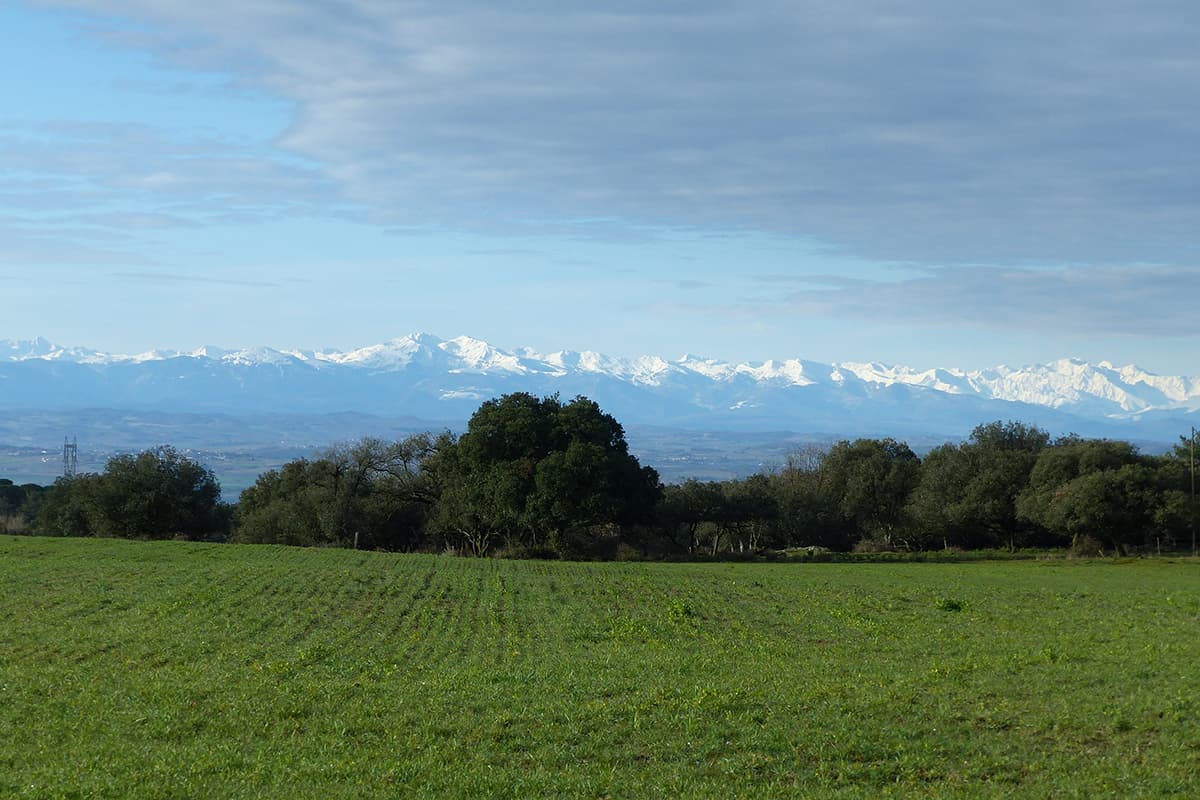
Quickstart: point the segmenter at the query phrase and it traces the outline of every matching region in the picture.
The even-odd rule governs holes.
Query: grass
[[[837,564],[588,564],[478,560],[274,547],[0,537],[0,796],[49,798],[450,797],[877,797],[1200,797],[1200,563],[1190,561]]]

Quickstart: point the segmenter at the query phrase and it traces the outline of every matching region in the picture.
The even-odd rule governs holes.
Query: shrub
[[[1068,551],[1068,557],[1077,558],[1086,558],[1104,556],[1104,549],[1102,543],[1095,538],[1087,535],[1079,535],[1073,538],[1071,546]]]
[[[936,607],[941,610],[955,612],[962,611],[966,606],[965,602],[957,599],[945,597],[939,597],[935,603]]]

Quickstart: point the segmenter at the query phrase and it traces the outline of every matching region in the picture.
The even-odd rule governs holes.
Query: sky
[[[972,368],[1037,363],[1067,357],[1135,364],[1165,374],[1198,374],[1200,259],[1200,5],[1190,2],[962,3],[958,0],[675,2],[283,0],[0,0],[0,339],[34,337],[117,352],[213,345],[351,349],[416,332],[483,338],[496,346],[755,361],[794,357]]]

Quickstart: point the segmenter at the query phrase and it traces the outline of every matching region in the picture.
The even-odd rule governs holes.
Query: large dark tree
[[[579,397],[564,405],[556,396],[541,398],[517,392],[484,403],[470,419],[466,434],[440,449],[434,470],[440,493],[433,519],[435,528],[477,555],[485,553],[498,540],[530,548],[552,548],[566,556],[586,552],[599,538],[611,538],[624,527],[648,520],[661,493],[658,474],[630,455],[622,426],[590,399]]]
[[[1120,441],[1071,439],[1043,450],[1033,469],[1027,487],[1016,502],[1019,516],[1075,543],[1083,536],[1092,537],[1117,551],[1149,542],[1155,530],[1155,517],[1162,503],[1160,475],[1155,459],[1140,454],[1132,444]]]
[[[410,549],[421,544],[425,517],[436,491],[422,465],[435,454],[438,441],[428,434],[418,434],[394,443],[372,438],[333,447],[314,460],[300,459],[261,475],[256,483],[244,492],[238,506],[236,539],[243,542],[341,546],[401,550]]]
[[[771,476],[772,491],[776,499],[779,515],[777,527],[785,545],[796,546],[816,546],[845,551],[853,544],[858,532],[843,516],[839,497],[833,493],[834,487],[825,470],[830,451],[828,447],[812,444],[803,447],[789,454],[783,468]]]
[[[1193,443],[1190,437],[1181,437],[1173,451],[1157,459],[1158,472],[1162,491],[1161,503],[1155,513],[1155,519],[1163,540],[1159,543],[1171,547],[1193,547],[1196,529],[1200,523],[1200,516],[1193,490],[1194,472],[1196,467]]]
[[[151,539],[181,537],[198,539],[223,536],[227,525],[227,509],[220,504],[220,485],[211,470],[170,447],[165,446],[135,454],[120,455],[109,460],[103,473],[60,479],[47,494],[36,521],[37,528],[44,533],[64,535],[91,535]]]
[[[712,554],[718,554],[722,546],[739,553],[754,552],[765,546],[779,544],[775,539],[776,523],[779,516],[779,507],[767,475],[759,473],[743,479],[725,482],[715,518],[715,528],[711,542]]]
[[[888,439],[862,439],[838,442],[830,449],[821,466],[821,479],[825,494],[836,499],[838,513],[843,524],[849,526],[859,539],[875,539],[891,544],[900,532],[905,520],[904,509],[919,480],[921,461],[906,443]]]
[[[971,548],[1003,545],[1012,546],[1028,542],[1037,530],[1028,520],[1017,519],[1016,498],[1023,491],[1039,455],[1049,443],[1049,436],[1044,430],[1018,422],[997,421],[976,427],[967,442],[959,445],[948,444],[934,449],[923,458],[920,482],[913,494],[909,509],[918,542],[923,546],[951,545]]]
[[[681,483],[666,486],[659,506],[657,523],[661,528],[671,549],[684,550],[690,554],[696,553],[700,547],[702,526],[715,523],[723,514],[725,495],[724,484],[716,482],[704,482],[694,479],[689,479]]]

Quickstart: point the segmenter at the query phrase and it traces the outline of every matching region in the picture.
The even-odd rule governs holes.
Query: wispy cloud
[[[9,216],[0,218],[0,264],[27,270],[33,267],[41,269],[55,269],[84,264],[91,265],[122,264],[149,265],[154,260],[145,254],[126,247],[126,237],[111,229],[90,227],[69,218],[60,218],[51,222],[38,218]]]
[[[940,327],[1073,337],[1095,335],[1147,338],[1196,338],[1198,333],[1190,297],[1200,296],[1200,269],[1185,267],[1080,267],[1049,269],[976,266],[921,269],[895,279],[871,279],[824,275],[807,276],[759,275],[753,281],[775,290],[744,295],[727,303],[658,304],[656,310],[692,315],[779,318],[802,316],[863,320],[895,327]]]
[[[234,72],[236,82],[293,100],[296,120],[276,144],[322,165],[319,176],[272,158],[209,153],[193,164],[153,145],[144,159],[134,138],[90,148],[21,153],[50,171],[97,171],[105,185],[132,192],[230,194],[245,206],[273,206],[335,187],[384,222],[511,229],[535,220],[616,219],[643,225],[720,226],[809,236],[871,257],[932,263],[1183,263],[1196,253],[1194,226],[1200,211],[1200,162],[1191,157],[1200,123],[1200,6],[1167,0],[1133,5],[1112,0],[1007,3],[1002,11],[944,0],[914,4],[759,1],[742,7],[712,0],[681,6],[539,2],[508,6],[475,0],[438,5],[410,0],[248,4],[226,0],[197,4],[152,0],[62,0],[54,4],[137,20],[140,24],[90,32],[120,46],[148,49],[181,66]]]
[[[152,227],[186,225],[233,212],[268,219],[312,213],[346,203],[333,182],[318,169],[263,145],[129,124],[97,123],[44,123],[0,126],[0,170],[26,177],[0,191],[0,202],[47,214],[74,212],[87,215],[91,221]],[[120,215],[103,221],[104,214]]]
[[[197,275],[191,275],[151,272],[112,272],[109,276],[119,280],[142,284],[200,284],[254,288],[278,288],[283,285],[278,282],[219,278]]]

